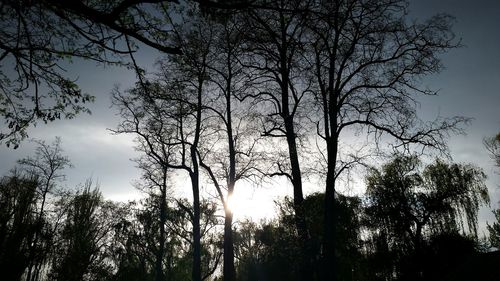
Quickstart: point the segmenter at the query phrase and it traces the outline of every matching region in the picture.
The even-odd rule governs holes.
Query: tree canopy
[[[68,78],[64,68],[73,59],[87,59],[99,64],[124,66],[135,72],[137,80],[132,89],[113,89],[112,100],[121,120],[113,133],[133,135],[140,156],[135,160],[143,175],[138,186],[147,196],[140,204],[121,205],[108,202],[88,183],[81,191],[64,193],[57,187],[70,160],[63,156],[59,139],[50,145],[38,140],[36,154],[19,162],[24,172],[6,177],[2,183],[4,220],[0,238],[12,242],[13,248],[2,245],[4,252],[18,256],[19,266],[11,278],[33,281],[46,278],[59,280],[143,278],[147,280],[188,279],[200,281],[216,277],[222,262],[222,276],[225,281],[250,278],[302,280],[364,280],[373,273],[382,280],[421,278],[427,274],[426,257],[437,258],[455,244],[474,254],[478,209],[489,202],[484,173],[474,165],[449,163],[439,159],[425,166],[411,152],[446,152],[449,135],[462,132],[468,118],[457,116],[422,119],[418,114],[418,98],[437,94],[421,85],[421,78],[443,70],[441,55],[460,45],[452,30],[452,17],[441,13],[423,21],[408,21],[408,0],[377,0],[291,1],[273,0],[211,1],[197,0],[21,1],[7,0],[0,3],[0,114],[7,126],[0,134],[0,140],[15,147],[27,136],[29,125],[72,117],[81,112],[88,112],[92,96],[81,91],[76,81]],[[276,221],[259,225],[250,223],[235,224],[229,202],[243,180],[252,180],[258,184],[282,176],[291,187],[292,197],[279,205],[282,211]],[[396,151],[400,154],[379,169],[368,169],[365,195],[349,197],[339,192],[343,174],[376,158],[376,154]],[[139,68],[137,52],[154,49],[161,55],[151,73]],[[484,141],[499,166],[500,135]],[[320,186],[320,193],[307,196],[304,187],[310,182]],[[172,196],[176,189],[188,187],[189,199]],[[57,256],[47,248],[53,242],[61,255]],[[2,252],[0,266],[11,266]],[[387,263],[372,262],[380,257],[389,259]],[[190,183],[180,185],[179,178],[184,176]],[[452,246],[443,242],[449,237]]]

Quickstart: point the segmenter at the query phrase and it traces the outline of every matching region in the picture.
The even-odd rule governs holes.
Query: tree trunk
[[[286,69],[282,74],[283,79],[282,90],[282,97],[283,111],[282,116],[284,120],[286,136],[289,154],[291,170],[291,174],[293,189],[293,195],[296,226],[300,241],[301,252],[300,259],[300,280],[306,281],[311,279],[312,275],[312,272],[310,260],[309,241],[310,241],[303,203],[304,200],[302,186],[302,180],[297,148],[296,137],[293,120],[293,116],[291,116],[289,112],[288,95],[288,72]]]
[[[163,180],[161,189],[160,206],[160,222],[159,229],[160,233],[159,242],[159,247],[156,258],[156,274],[155,281],[163,281],[164,279],[163,265],[163,260],[165,252],[165,234],[166,212],[166,190],[167,186],[166,185],[167,173],[166,168],[163,172],[163,176],[162,180]]]
[[[200,211],[200,203],[199,180],[199,174],[193,171],[190,175],[192,184],[193,196],[193,254],[192,277],[192,281],[202,281],[201,272],[201,244]]]
[[[338,126],[337,122],[336,111],[334,106],[330,105],[329,117],[328,118],[330,131],[327,138],[327,174],[325,192],[324,226],[323,245],[323,279],[329,281],[336,280],[337,263],[336,262],[336,247],[335,243],[336,237],[337,218],[336,211],[336,200],[335,196],[336,192],[336,164],[338,149],[338,135],[337,130]],[[329,101],[332,102],[332,97]]]
[[[338,92],[333,90],[333,72],[330,72],[329,87],[329,104],[323,108],[329,110],[325,113],[325,120],[329,120],[325,124],[326,135],[327,155],[327,174],[325,192],[324,234],[323,239],[323,279],[330,281],[336,280],[337,265],[336,260],[336,229],[337,225],[336,202],[335,193],[336,195],[336,164],[338,149],[338,136],[337,103]],[[330,62],[330,70],[334,69],[334,61],[331,57]]]
[[[335,181],[335,167],[329,167],[331,166],[335,166],[335,162],[328,161],[328,167],[326,183],[324,219],[323,255],[323,279],[328,281],[335,280],[335,275],[337,268],[335,260],[335,238],[337,219],[336,221],[335,206],[336,208],[335,195],[336,190]]]
[[[229,164],[229,176],[227,185],[228,189],[227,198],[229,198],[233,195],[236,179],[236,154],[233,136],[231,106],[231,78],[230,63],[228,60],[229,78],[227,82],[226,102],[227,118],[226,127],[228,138]],[[232,211],[229,207],[226,201],[225,208],[224,237],[224,254],[223,258],[224,262],[223,269],[223,273],[224,281],[236,281],[236,276],[234,260],[234,251],[232,227],[233,215]]]
[[[287,29],[283,13],[280,11],[281,37],[280,62],[281,85],[281,95],[282,111],[281,115],[283,119],[285,127],[285,131],[289,154],[291,170],[291,177],[293,188],[295,221],[300,241],[300,249],[301,247],[299,276],[300,280],[306,281],[312,279],[312,273],[309,250],[309,235],[303,205],[304,200],[302,186],[302,180],[297,148],[295,128],[294,127],[294,116],[290,113],[289,104],[289,84],[290,80],[289,75],[288,52]]]
[[[223,277],[223,281],[235,281],[236,277],[234,261],[234,250],[233,239],[232,224],[233,216],[232,211],[227,207],[225,211],[224,232],[224,254]]]
[[[204,70],[198,76],[197,106],[196,115],[196,126],[194,139],[190,151],[192,166],[192,170],[190,173],[193,195],[193,254],[192,277],[192,281],[202,281],[201,270],[201,235],[200,220],[201,216],[200,207],[200,198],[199,175],[199,166],[197,152],[198,144],[200,139],[201,129],[202,107],[202,102],[203,86],[205,73]]]

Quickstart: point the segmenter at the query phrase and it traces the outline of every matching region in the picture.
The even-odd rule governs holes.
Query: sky
[[[449,143],[450,151],[454,161],[461,163],[472,163],[484,169],[488,177],[488,184],[493,209],[499,207],[500,195],[500,177],[494,172],[500,169],[494,167],[493,163],[482,143],[484,137],[492,136],[500,131],[500,46],[500,1],[490,0],[412,0],[410,6],[409,19],[423,20],[437,13],[448,13],[456,18],[453,30],[463,44],[462,48],[452,50],[441,57],[445,68],[441,73],[427,77],[421,83],[439,91],[439,96],[423,98],[419,110],[423,119],[432,119],[438,116],[464,116],[474,118],[466,129],[467,135],[451,137]],[[122,90],[130,87],[135,82],[135,75],[130,70],[114,67],[96,67],[93,63],[76,60],[67,67],[69,76],[77,79],[82,90],[95,96],[97,100],[90,107],[92,115],[82,115],[72,120],[61,120],[46,125],[42,124],[29,130],[30,137],[51,142],[55,136],[61,136],[64,152],[71,160],[75,168],[65,170],[67,177],[64,186],[73,189],[90,177],[99,183],[100,189],[105,197],[112,200],[125,201],[140,198],[140,194],[133,186],[133,182],[140,179],[140,173],[131,159],[140,156],[133,148],[133,137],[125,135],[114,135],[107,129],[115,128],[119,121],[114,108],[110,108],[111,91],[118,85]],[[281,179],[256,189],[248,183],[240,183],[236,188],[237,203],[235,209],[235,216],[241,218],[249,216],[257,220],[270,216],[274,211],[274,200],[285,195],[292,195],[292,188]],[[15,166],[16,160],[32,154],[34,145],[27,140],[15,151],[0,144],[0,175],[4,175]],[[153,63],[157,56],[157,52],[146,49],[138,56],[139,64],[149,70],[154,70]],[[480,225],[483,230],[486,222],[492,221],[493,217],[489,208],[483,208],[480,213]]]

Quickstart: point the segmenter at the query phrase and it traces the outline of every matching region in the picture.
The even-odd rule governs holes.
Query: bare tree
[[[159,281],[164,279],[163,261],[164,261],[166,250],[165,245],[167,233],[166,225],[167,217],[167,209],[169,182],[169,166],[168,164],[173,162],[170,150],[173,147],[166,146],[164,141],[157,142],[157,146],[163,146],[161,147],[155,147],[155,149],[144,143],[147,140],[143,139],[139,141],[139,149],[145,154],[136,160],[138,166],[143,172],[143,188],[147,188],[149,190],[150,196],[156,198],[159,203],[158,209],[159,213],[159,226],[158,248],[156,252],[155,271],[155,280]],[[158,138],[170,137],[172,133],[168,132],[162,132],[157,135]]]
[[[173,39],[173,24],[168,18],[176,13],[175,8],[188,4],[197,4],[203,10],[214,8],[231,10],[244,8],[250,5],[250,1],[215,1],[193,0],[184,1],[170,0],[64,1],[57,0],[27,1],[5,0],[0,5],[0,59],[1,63],[0,80],[0,116],[4,118],[7,128],[0,132],[0,141],[5,140],[7,144],[17,146],[19,142],[26,137],[28,127],[38,121],[47,122],[62,118],[72,118],[79,112],[90,112],[84,104],[93,101],[93,96],[82,92],[74,80],[65,76],[64,63],[74,58],[88,59],[102,64],[127,64],[123,56],[138,51],[138,43],[147,46],[166,54],[180,54],[183,48]],[[137,43],[130,48],[125,47],[126,36]]]
[[[55,233],[56,229],[49,229],[52,227],[42,228],[48,217],[46,210],[48,197],[56,195],[56,187],[66,176],[60,172],[67,168],[72,166],[67,156],[63,155],[60,138],[57,137],[50,145],[40,139],[32,141],[37,145],[34,156],[25,158],[17,161],[25,171],[38,179],[37,196],[37,209],[36,220],[40,227],[38,232],[36,232],[30,244],[29,258],[30,262],[25,280],[38,280],[44,261],[47,257],[46,253],[50,246],[41,242],[44,236],[49,237]],[[43,230],[52,233],[42,233]]]
[[[189,174],[193,196],[192,212],[193,230],[193,257],[192,280],[202,280],[201,264],[200,193],[200,173],[199,152],[200,140],[204,130],[202,126],[203,98],[207,76],[207,66],[208,51],[210,46],[211,34],[200,32],[202,25],[194,23],[190,28],[198,29],[198,32],[194,32],[190,29],[179,26],[176,32],[176,38],[183,48],[183,55],[169,58],[161,65],[163,71],[161,75],[165,84],[147,82],[140,69],[136,69],[139,77],[139,82],[136,89],[131,91],[132,96],[128,97],[119,94],[115,95],[115,103],[121,110],[121,115],[125,120],[115,132],[121,133],[132,133],[138,135],[141,149],[154,156],[156,160],[161,159],[161,166],[171,169],[182,170]],[[167,150],[169,155],[176,155],[169,161],[165,157]],[[190,44],[184,44],[186,40]]]
[[[41,198],[41,202],[39,216],[42,216],[44,211],[45,203],[48,194],[55,191],[57,183],[65,179],[65,175],[61,173],[65,168],[72,167],[69,158],[63,155],[63,151],[61,145],[61,139],[57,136],[53,142],[54,143],[49,144],[41,140],[35,140],[33,141],[37,146],[35,150],[35,155],[32,157],[27,157],[18,161],[18,162],[27,172],[37,176],[41,183],[41,187],[39,191]]]
[[[249,101],[238,101],[246,92],[248,81],[243,67],[240,62],[242,51],[243,33],[247,32],[238,17],[242,15],[227,14],[218,19],[207,20],[206,24],[214,30],[214,43],[210,51],[211,63],[207,65],[209,77],[209,82],[212,86],[206,94],[210,99],[210,103],[202,105],[207,109],[207,115],[213,115],[212,119],[207,117],[207,127],[211,132],[207,135],[211,136],[212,141],[205,140],[200,153],[200,165],[204,168],[215,187],[224,209],[224,257],[223,276],[224,280],[232,281],[236,280],[233,233],[233,212],[230,205],[237,182],[243,179],[249,180],[254,174],[254,167],[259,163],[258,142],[260,138],[258,129],[255,125],[256,118]]]
[[[364,0],[344,1],[340,0],[328,2],[320,1],[312,10],[309,26],[312,36],[309,53],[314,79],[317,104],[321,114],[317,122],[318,134],[325,142],[327,153],[327,173],[325,185],[326,194],[325,201],[324,267],[329,269],[325,280],[333,280],[335,270],[331,270],[334,265],[335,202],[336,180],[346,166],[339,162],[339,141],[344,133],[351,129],[362,129],[374,138],[375,142],[380,141],[383,136],[388,136],[395,140],[394,147],[403,147],[407,149],[412,144],[420,145],[421,148],[431,147],[442,151],[446,149],[445,139],[450,132],[460,132],[459,126],[467,119],[458,117],[448,119],[440,118],[432,122],[422,122],[417,115],[416,95],[434,95],[433,91],[419,87],[419,77],[438,72],[442,66],[438,55],[458,45],[451,30],[451,18],[446,15],[437,15],[422,23],[409,23],[405,17],[407,1],[378,1]]]
[[[190,168],[186,162],[187,145],[183,136],[184,132],[183,124],[184,114],[176,115],[183,111],[184,105],[175,103],[170,104],[157,96],[151,96],[154,87],[150,86],[146,89],[139,87],[129,92],[129,96],[123,95],[118,92],[115,93],[113,102],[120,110],[120,115],[124,120],[114,132],[136,134],[137,149],[145,154],[136,161],[143,172],[143,177],[149,186],[159,190],[160,196],[159,216],[160,220],[159,229],[160,234],[159,241],[159,248],[156,255],[156,280],[162,280],[163,276],[162,264],[164,253],[165,232],[168,183],[167,181],[169,170],[181,169],[190,172]],[[180,160],[175,157],[177,152],[181,154]],[[155,90],[160,90],[157,85]],[[170,115],[169,110],[172,110]]]
[[[246,23],[252,31],[247,33],[247,58],[243,59],[244,64],[251,72],[254,79],[255,91],[244,96],[252,99],[256,102],[267,105],[269,111],[265,112],[263,137],[280,138],[286,140],[287,156],[285,161],[276,160],[277,164],[277,170],[265,174],[272,176],[284,176],[292,183],[296,225],[302,245],[300,257],[303,261],[301,268],[301,280],[308,280],[311,275],[309,263],[308,243],[309,239],[308,228],[302,204],[304,200],[303,189],[303,177],[301,169],[298,138],[304,119],[301,118],[304,110],[304,100],[307,96],[309,89],[307,82],[303,78],[302,71],[303,43],[309,1],[264,1],[261,7],[247,10]]]

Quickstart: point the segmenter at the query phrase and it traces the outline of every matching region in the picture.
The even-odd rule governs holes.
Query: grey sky
[[[443,55],[443,62],[446,68],[442,73],[426,78],[422,83],[440,91],[440,96],[421,99],[421,114],[426,119],[431,119],[439,115],[446,117],[460,115],[475,118],[467,130],[467,136],[452,136],[449,144],[454,161],[472,163],[484,169],[489,176],[488,183],[492,200],[492,207],[496,207],[500,197],[498,189],[499,177],[494,173],[495,168],[482,143],[484,137],[494,135],[500,131],[500,31],[500,2],[493,0],[472,1],[468,0],[413,0],[410,7],[410,18],[422,20],[434,14],[444,12],[456,17],[454,28],[457,37],[462,39],[463,47]],[[64,120],[45,125],[41,124],[30,130],[30,137],[52,141],[56,135],[62,137],[62,145],[75,167],[66,171],[68,178],[66,185],[72,187],[90,177],[99,181],[102,193],[108,198],[120,200],[134,199],[138,193],[130,183],[141,175],[129,159],[136,157],[131,137],[111,135],[105,128],[114,128],[118,122],[114,109],[110,109],[110,94],[115,84],[120,84],[122,89],[131,86],[135,80],[135,76],[131,71],[114,67],[97,68],[93,63],[78,61],[68,67],[69,74],[77,80],[83,90],[96,96],[96,102],[91,106],[92,116],[82,115],[73,120]],[[279,183],[277,188],[266,188],[245,193],[248,207],[258,202],[271,208],[273,200],[276,196],[291,195],[291,190]],[[15,161],[32,153],[33,145],[25,141],[18,150],[13,150],[0,145],[0,174],[4,174],[15,165]],[[138,57],[141,65],[153,70],[152,63],[156,57],[154,52],[146,50]],[[493,219],[490,211],[485,209],[479,214],[484,228],[484,221]]]

